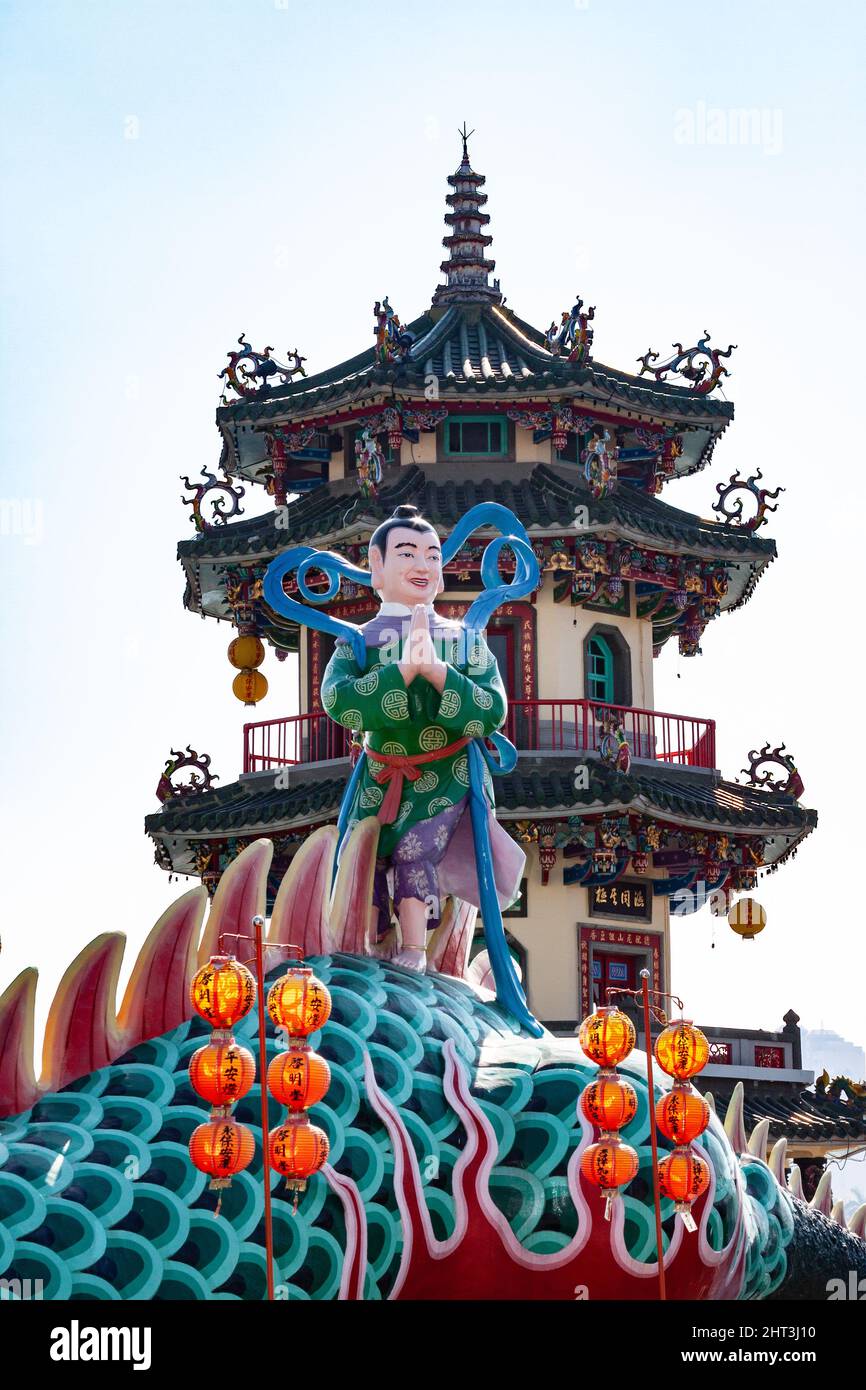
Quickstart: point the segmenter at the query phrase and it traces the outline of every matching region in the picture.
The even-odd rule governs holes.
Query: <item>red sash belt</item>
[[[378,784],[387,784],[387,791],[377,813],[377,818],[381,824],[391,824],[395,818],[401,805],[405,778],[415,782],[421,775],[420,766],[453,755],[472,741],[470,736],[465,736],[438,749],[410,755],[386,754],[367,747],[367,756],[386,765],[372,776]]]

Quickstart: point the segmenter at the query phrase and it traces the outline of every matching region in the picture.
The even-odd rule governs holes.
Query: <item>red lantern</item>
[[[389,447],[395,452],[399,452],[402,444],[402,429],[398,426],[389,430],[387,437]]]
[[[300,1048],[278,1054],[270,1063],[267,1074],[267,1085],[275,1099],[295,1114],[320,1101],[328,1089],[331,1077],[330,1068],[324,1058],[307,1048]]]
[[[584,1089],[580,1099],[581,1108],[585,1117],[606,1134],[618,1131],[633,1119],[637,1109],[637,1096],[633,1086],[615,1073],[602,1073]]]
[[[604,1006],[582,1021],[579,1032],[579,1043],[586,1056],[603,1068],[612,1068],[624,1059],[635,1046],[636,1034],[633,1023],[624,1013],[614,1006]]]
[[[190,988],[190,1000],[195,1012],[215,1029],[228,1033],[251,1009],[256,999],[256,986],[254,977],[247,968],[233,957],[223,956],[214,956],[194,975]]]
[[[581,1161],[581,1171],[586,1179],[601,1189],[603,1194],[611,1195],[634,1179],[639,1169],[638,1155],[633,1148],[614,1137],[591,1145],[584,1151]]]
[[[678,1147],[658,1165],[659,1184],[662,1195],[674,1201],[678,1212],[686,1214],[691,1203],[707,1189],[710,1179],[709,1164],[697,1153],[688,1147]]]
[[[192,1056],[189,1063],[190,1082],[197,1094],[214,1107],[229,1107],[248,1093],[255,1079],[255,1061],[252,1053],[231,1039],[226,1042],[213,1041],[198,1049]]]
[[[654,1051],[658,1063],[667,1074],[680,1081],[686,1081],[703,1069],[709,1058],[709,1044],[705,1035],[688,1020],[678,1020],[665,1028],[656,1040]]]
[[[707,1128],[710,1118],[710,1107],[702,1095],[685,1085],[675,1085],[669,1093],[660,1097],[656,1103],[655,1114],[657,1127],[666,1138],[678,1146],[687,1145]]]
[[[288,1117],[287,1122],[269,1131],[268,1146],[270,1166],[285,1177],[287,1187],[294,1191],[297,1203],[297,1194],[305,1189],[308,1178],[318,1172],[328,1158],[329,1142],[324,1131],[310,1124],[303,1115]]]
[[[189,1150],[193,1164],[201,1171],[210,1175],[210,1189],[222,1189],[230,1186],[231,1177],[246,1168],[251,1162],[256,1147],[252,1132],[246,1127],[227,1117],[212,1119],[196,1128],[190,1137]]]
[[[294,966],[272,986],[268,994],[267,1005],[271,1019],[278,1026],[284,1027],[291,1038],[304,1038],[323,1027],[331,1013],[331,997],[323,983],[314,976],[311,968]]]

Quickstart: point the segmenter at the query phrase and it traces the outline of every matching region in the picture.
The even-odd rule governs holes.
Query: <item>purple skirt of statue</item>
[[[390,898],[396,911],[403,898],[416,898],[429,904],[429,927],[435,927],[439,921],[442,899],[450,895],[481,907],[468,794],[452,807],[409,828],[397,843],[389,860],[377,859],[374,881],[374,903],[378,914],[377,935],[382,937],[390,927]],[[505,908],[517,897],[526,861],[524,853],[498,822],[488,805],[487,816],[495,884],[500,907]],[[393,878],[389,891],[388,870]]]

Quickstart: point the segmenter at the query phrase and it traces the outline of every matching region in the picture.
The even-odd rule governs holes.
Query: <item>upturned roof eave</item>
[[[592,358],[584,365],[573,364],[548,352],[543,334],[512,312],[495,305],[451,304],[436,318],[429,311],[406,326],[417,335],[408,360],[387,366],[377,362],[373,346],[323,372],[264,389],[260,395],[236,401],[216,409],[217,423],[267,420],[311,414],[329,404],[340,404],[376,389],[417,389],[423,393],[429,376],[426,366],[435,347],[457,327],[464,312],[479,313],[495,333],[504,336],[533,369],[527,377],[516,372],[507,378],[442,376],[439,389],[453,391],[456,395],[497,393],[524,395],[531,390],[550,397],[579,386],[598,389],[605,403],[640,413],[661,415],[720,433],[733,414],[733,405],[727,401],[698,396],[687,388],[648,379],[618,370]]]

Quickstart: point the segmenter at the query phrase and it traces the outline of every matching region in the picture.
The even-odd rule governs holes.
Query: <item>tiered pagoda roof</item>
[[[480,463],[474,472],[462,463],[443,461],[432,464],[387,467],[377,497],[367,499],[359,493],[355,478],[345,478],[317,489],[289,506],[287,517],[274,511],[219,527],[179,544],[178,554],[187,578],[186,604],[192,611],[230,620],[224,577],[233,566],[262,569],[289,544],[313,543],[324,550],[366,540],[374,527],[401,503],[413,501],[445,533],[477,502],[492,501],[503,504],[521,518],[531,538],[575,539],[575,508],[586,506],[591,523],[580,531],[580,537],[644,546],[663,555],[712,562],[725,577],[726,588],[719,601],[720,611],[731,610],[746,601],[767,565],[776,557],[775,543],[749,529],[701,519],[636,488],[620,488],[606,498],[594,499],[580,473],[566,464]],[[266,633],[277,646],[290,625],[276,619]],[[654,639],[660,644],[674,631],[673,622],[658,621]]]
[[[630,775],[622,775],[600,760],[595,760],[587,788],[575,789],[575,754],[567,757],[521,755],[514,772],[496,778],[497,817],[505,823],[531,818],[638,813],[701,831],[762,838],[766,864],[776,863],[792,851],[817,822],[817,813],[801,806],[793,796],[722,780],[718,774],[690,769],[679,774],[669,768],[635,765]],[[204,840],[229,836],[245,839],[272,833],[277,825],[284,830],[325,823],[335,818],[345,789],[347,761],[335,764],[287,768],[277,780],[274,771],[250,774],[231,785],[169,802],[164,810],[146,818],[146,829],[157,845],[157,856],[164,867],[178,873],[194,873],[196,847]]]
[[[592,360],[580,365],[550,352],[544,334],[504,306],[463,300],[422,315],[406,327],[416,338],[404,359],[382,365],[373,346],[328,370],[276,386],[264,386],[257,395],[219,407],[216,419],[224,438],[222,465],[227,472],[261,482],[271,469],[266,437],[267,428],[286,422],[320,422],[320,429],[332,429],[379,404],[424,399],[432,377],[438,379],[439,399],[491,407],[497,400],[516,398],[523,403],[561,400],[610,417],[673,426],[683,431],[683,452],[676,461],[675,475],[684,476],[705,466],[716,440],[733,417],[734,405],[674,384],[624,372]]]
[[[730,350],[709,349],[707,336],[661,365],[646,353],[638,375],[605,366],[592,354],[594,312],[580,300],[544,333],[507,308],[493,272],[483,178],[472,170],[464,142],[463,161],[449,180],[445,277],[426,313],[402,325],[386,299],[376,304],[377,342],[347,361],[307,378],[299,357],[286,369],[242,342],[226,373],[238,397],[217,410],[227,493],[234,478],[268,485],[280,505],[258,516],[201,525],[198,535],[179,544],[188,608],[256,632],[282,653],[297,647],[298,627],[264,605],[260,582],[269,563],[291,544],[341,550],[354,564],[364,565],[370,533],[399,503],[412,502],[444,533],[481,501],[508,507],[524,524],[555,602],[592,603],[634,586],[636,616],[651,620],[655,649],[677,632],[681,651],[692,655],[709,620],[744,603],[777,550],[758,532],[768,496],[748,480],[760,514],[746,522],[735,505],[727,521],[708,521],[667,504],[657,494],[665,480],[703,468],[734,407],[716,394]],[[588,789],[575,789],[574,754],[522,750],[514,773],[497,779],[497,808],[505,822],[552,820],[567,858],[572,827],[607,815],[683,833],[659,859],[672,875],[702,856],[714,871],[728,864],[741,890],[752,865],[770,868],[791,852],[817,821],[785,788],[798,780],[759,787],[728,782],[699,759],[678,771],[664,757],[636,758],[627,777],[595,758]],[[250,837],[269,832],[283,849],[336,815],[345,784],[345,764],[339,760],[244,775],[236,784],[172,799],[146,822],[163,866],[182,873],[200,872],[209,852],[220,866]],[[426,431],[445,430],[447,415],[504,414],[509,422],[509,457],[449,457],[445,445],[415,461],[414,447]],[[359,430],[399,443],[401,462],[384,466],[372,489],[360,486],[350,454]],[[466,543],[445,574],[449,597],[478,588],[478,560],[486,538],[483,528]],[[586,457],[594,431],[617,453],[616,482],[599,490]],[[324,479],[293,501],[289,459],[303,465],[315,453]],[[369,598],[345,581],[338,602]],[[327,477],[335,454],[343,456],[344,477]],[[543,441],[550,441],[550,461],[537,457]]]
[[[527,406],[565,404],[617,424],[626,421],[679,430],[681,447],[668,476],[690,474],[708,461],[715,441],[733,416],[733,405],[700,389],[671,380],[651,367],[637,375],[606,366],[586,351],[569,352],[556,337],[531,325],[506,306],[498,281],[488,282],[495,263],[487,256],[489,215],[481,210],[488,197],[481,189],[486,179],[471,168],[464,138],[463,158],[457,171],[449,176],[447,258],[440,266],[447,280],[436,288],[430,309],[400,329],[404,336],[400,351],[385,361],[376,344],[334,366],[310,376],[277,370],[273,362],[257,379],[257,386],[243,385],[241,398],[223,403],[216,413],[224,443],[221,465],[227,473],[262,483],[272,471],[267,435],[279,426],[314,426],[323,434],[360,419],[367,411],[429,399],[430,380],[437,381],[438,400],[467,410],[488,408],[499,400],[511,400]]]

